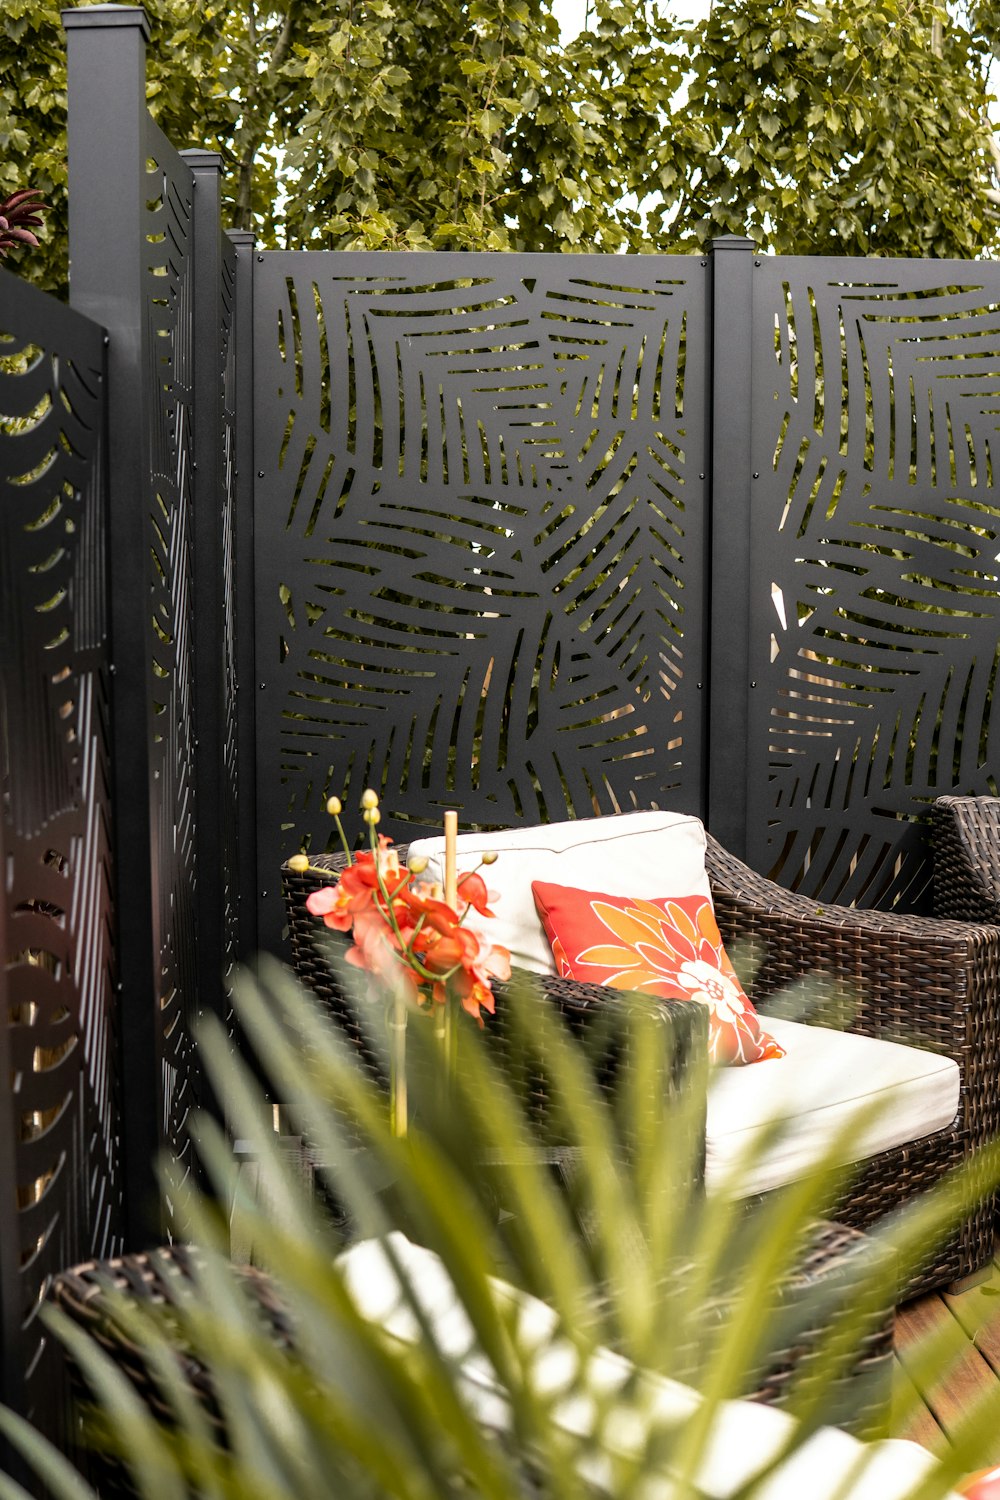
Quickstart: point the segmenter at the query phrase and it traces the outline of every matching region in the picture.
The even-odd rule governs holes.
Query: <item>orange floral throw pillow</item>
[[[673,998],[698,1000],[709,1006],[709,1054],[714,1063],[740,1065],[785,1056],[782,1048],[762,1029],[757,1013],[741,987],[723,946],[711,901],[703,895],[650,899],[606,895],[534,881],[531,889],[561,977]]]

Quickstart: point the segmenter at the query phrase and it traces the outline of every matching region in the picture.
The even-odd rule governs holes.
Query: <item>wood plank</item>
[[[946,1305],[995,1372],[1000,1373],[1000,1266],[994,1261],[989,1278],[976,1287],[957,1296],[943,1295]]]
[[[971,1405],[977,1402],[985,1392],[996,1390],[996,1374],[941,1297],[933,1296],[905,1305],[897,1310],[897,1348],[900,1362],[916,1386],[927,1407],[947,1436],[956,1431]],[[942,1331],[946,1332],[949,1357],[944,1368],[929,1381],[916,1369],[915,1348],[923,1338]],[[1000,1462],[1000,1432],[982,1455],[982,1464],[987,1465]]]
[[[915,1386],[898,1355],[893,1356],[892,1388],[888,1435],[893,1438],[903,1438],[917,1443],[936,1454],[941,1454],[949,1447],[945,1434]]]

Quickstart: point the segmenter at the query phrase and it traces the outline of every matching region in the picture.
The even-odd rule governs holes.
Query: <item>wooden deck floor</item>
[[[947,1446],[949,1434],[975,1398],[1000,1382],[1000,1251],[996,1253],[989,1279],[956,1297],[938,1292],[904,1305],[897,1310],[892,1435],[910,1438],[938,1453]],[[918,1343],[925,1335],[943,1330],[956,1356],[946,1376],[931,1383],[921,1377],[917,1356]],[[983,1455],[982,1463],[1000,1464],[1000,1430],[989,1451]],[[919,1400],[914,1412],[904,1415],[905,1398],[916,1392]]]

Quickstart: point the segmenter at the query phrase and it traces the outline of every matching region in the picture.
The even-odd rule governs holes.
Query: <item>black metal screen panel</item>
[[[996,794],[995,690],[1000,659],[1000,502],[1000,266],[964,263],[761,258],[753,277],[751,679],[747,769],[749,858],[788,886],[843,903],[921,906],[930,879],[922,814],[933,797],[953,790]]]
[[[192,173],[153,121],[147,118],[146,263],[145,311],[147,322],[150,481],[147,502],[149,522],[150,640],[150,815],[154,902],[154,950],[158,958],[158,1050],[161,1067],[161,1128],[164,1142],[178,1161],[189,1162],[191,1149],[184,1122],[197,1096],[197,1063],[192,1028],[197,1003],[196,900],[192,614],[193,436]]]
[[[238,713],[238,632],[241,621],[252,611],[252,600],[239,601],[237,583],[237,387],[235,317],[237,259],[235,247],[223,236],[221,278],[220,375],[222,391],[222,461],[221,465],[223,610],[221,651],[223,658],[223,760],[222,805],[218,813],[222,842],[224,977],[228,994],[232,973],[240,954],[240,906],[249,878],[241,879],[239,844],[240,744]]]
[[[15,1366],[23,1390],[5,1389],[5,1400],[23,1399],[26,1411],[51,1415],[52,1352],[36,1315],[48,1275],[69,1264],[120,1249],[122,1199],[115,1066],[114,959],[111,904],[105,450],[102,329],[0,270],[0,770],[3,792],[0,833],[4,875],[0,991],[0,1027],[6,1032],[0,1090],[4,1159],[14,1178],[2,1181],[3,1251],[0,1260],[4,1309],[14,1317],[0,1330],[6,1367]]]
[[[261,889],[272,891],[283,854],[328,842],[324,799],[336,792],[351,812],[368,783],[380,790],[388,828],[399,836],[439,822],[444,807],[457,807],[462,825],[482,828],[540,822],[637,806],[701,807],[701,652],[704,633],[705,263],[694,257],[634,257],[271,253],[254,265],[258,810]],[[275,940],[273,905],[261,937]]]

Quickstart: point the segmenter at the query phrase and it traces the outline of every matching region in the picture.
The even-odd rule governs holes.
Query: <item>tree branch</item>
[[[239,161],[239,176],[235,215],[237,227],[246,230],[253,229],[252,199],[254,162],[270,124],[274,91],[277,76],[290,50],[294,33],[296,0],[289,0],[280,30],[274,44],[263,78],[263,90],[254,81],[248,90],[244,120],[246,124]],[[253,0],[250,0],[248,32],[252,50],[256,53],[256,22]]]

